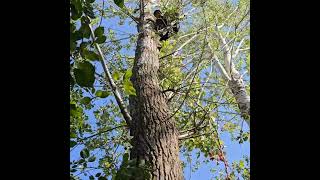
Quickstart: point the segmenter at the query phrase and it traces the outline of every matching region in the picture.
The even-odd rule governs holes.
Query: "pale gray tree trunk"
[[[214,33],[216,37],[220,40],[221,47],[224,47],[223,50],[224,66],[222,66],[219,60],[215,54],[215,58],[217,66],[224,78],[224,79],[228,81],[228,86],[235,98],[242,116],[250,127],[250,97],[246,91],[244,82],[240,74],[236,69],[233,63],[232,62],[233,57],[234,57],[231,52],[232,48],[227,43],[225,38],[219,33],[219,30],[216,26],[216,33]],[[240,42],[239,47],[240,47],[242,42]]]

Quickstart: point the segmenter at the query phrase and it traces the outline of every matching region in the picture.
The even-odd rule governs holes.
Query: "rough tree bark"
[[[141,0],[140,7],[146,7],[141,9],[140,17],[140,21],[137,26],[139,35],[138,38],[133,70],[133,74],[131,80],[136,90],[136,96],[130,96],[130,113],[132,118],[132,122],[130,126],[130,132],[133,137],[132,142],[133,147],[130,154],[130,159],[136,159],[141,160],[143,159],[151,164],[151,179],[156,180],[182,180],[183,178],[181,163],[179,159],[178,132],[173,119],[168,119],[170,113],[164,94],[162,94],[159,85],[158,77],[159,61],[159,52],[157,48],[157,40],[158,36],[155,35],[153,22],[154,18],[151,12],[151,4],[146,0]]]

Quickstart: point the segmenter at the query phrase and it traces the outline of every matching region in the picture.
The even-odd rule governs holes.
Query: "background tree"
[[[200,1],[185,0],[141,1],[97,1],[71,0],[70,45],[70,123],[71,153],[79,153],[80,159],[70,161],[71,178],[107,179],[109,177],[116,179],[129,179],[133,177],[143,179],[165,177],[165,179],[182,179],[182,167],[186,167],[186,161],[180,164],[179,151],[188,160],[193,150],[198,149],[198,157],[204,155],[207,163],[214,162],[219,163],[217,171],[212,174],[217,179],[225,178],[234,179],[238,178],[249,179],[249,158],[246,157],[238,162],[228,162],[225,152],[225,147],[220,135],[229,133],[231,138],[243,143],[249,140],[249,131],[243,120],[250,122],[249,73],[250,56],[249,51],[250,40],[249,33],[249,1],[222,1],[218,0]],[[157,47],[157,36],[152,27],[152,11],[158,8],[168,14],[180,13],[178,19],[182,27],[178,34],[163,42],[159,53]]]

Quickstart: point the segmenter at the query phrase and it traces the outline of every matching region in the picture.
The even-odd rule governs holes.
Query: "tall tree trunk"
[[[139,33],[133,70],[133,74],[131,80],[136,90],[136,96],[130,96],[130,111],[132,118],[132,122],[130,128],[131,135],[133,136],[132,143],[133,147],[131,150],[130,158],[132,159],[145,160],[151,164],[151,180],[182,180],[183,178],[181,163],[179,159],[178,132],[173,119],[167,119],[170,115],[170,113],[164,94],[162,94],[159,84],[158,76],[159,62],[159,52],[157,48],[157,41],[153,26],[155,25],[150,20],[154,18],[150,11],[151,11],[150,4],[146,0],[142,0],[140,6],[145,7],[140,14],[140,22],[137,27]]]

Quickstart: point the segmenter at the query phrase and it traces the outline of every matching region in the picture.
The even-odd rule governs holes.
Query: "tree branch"
[[[101,58],[100,61],[102,65],[104,71],[106,75],[107,81],[108,81],[114,95],[117,103],[124,118],[127,124],[129,127],[132,119],[126,107],[122,98],[114,81],[105,62],[105,58],[100,48],[99,44],[95,43],[95,46]],[[87,25],[89,26],[91,33],[91,37],[94,43],[94,40],[95,42],[95,37],[94,32],[91,25],[89,24]],[[90,19],[89,16],[88,18]]]
[[[86,140],[91,138],[102,134],[116,129],[119,128],[123,127],[127,127],[127,125],[119,125],[121,126],[117,126],[110,129],[108,129],[104,131],[99,132],[90,136],[86,137],[82,139],[79,140]]]
[[[138,24],[140,20],[140,19],[130,14],[130,13],[127,8],[120,8],[120,12],[121,12],[127,15],[128,16],[134,21]],[[114,7],[115,9],[114,5],[110,4]]]
[[[232,55],[233,60],[238,54],[240,50],[240,46],[241,47],[243,43],[245,38],[242,38],[237,47],[233,56]]]
[[[211,132],[209,133],[205,133],[196,135],[194,134],[187,135],[187,134],[180,135],[178,138],[181,142],[181,140],[191,139],[189,138],[194,138],[206,135],[208,135],[213,134]]]

